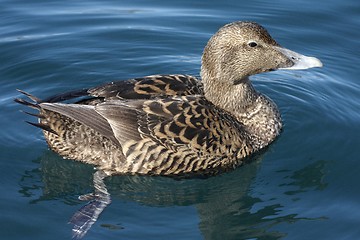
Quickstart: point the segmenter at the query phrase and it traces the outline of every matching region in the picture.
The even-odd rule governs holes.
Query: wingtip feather
[[[32,103],[21,98],[16,98],[13,100],[17,103],[33,108],[39,110],[40,108],[40,106],[36,103]]]
[[[58,133],[56,132],[47,125],[39,123],[35,123],[27,121],[24,121],[27,123],[31,125],[42,129],[51,133],[52,133],[56,135],[58,135]]]
[[[32,100],[33,102],[38,103],[42,102],[42,100],[29,93],[19,89],[16,89],[17,91],[23,94]]]

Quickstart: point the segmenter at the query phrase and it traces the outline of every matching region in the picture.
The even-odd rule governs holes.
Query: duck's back
[[[112,100],[149,99],[162,98],[172,96],[203,95],[203,91],[201,81],[192,76],[186,75],[153,75],[140,78],[125,80],[121,80],[108,83],[88,89],[77,90],[51,96],[43,100],[26,93],[35,103],[31,103],[19,98],[15,100],[21,103],[37,108],[41,113],[35,116],[39,116],[39,123],[32,124],[43,129],[45,138],[50,148],[64,157],[96,165],[100,165],[104,162],[115,167],[117,159],[125,160],[123,156],[121,146],[115,138],[113,134],[110,126],[104,118],[98,116],[95,111],[90,111],[88,106],[92,106]],[[69,110],[66,114],[53,106],[51,111],[45,104],[50,103],[65,102],[73,102],[79,107],[86,108],[86,115],[82,119],[92,119],[89,124],[85,125],[72,117]]]

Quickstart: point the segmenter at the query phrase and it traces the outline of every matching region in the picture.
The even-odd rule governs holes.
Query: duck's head
[[[237,84],[251,75],[264,72],[271,71],[278,69],[305,69],[315,67],[322,67],[322,62],[316,58],[305,56],[282,47],[272,38],[265,28],[254,22],[233,22],[222,27],[211,37],[204,50],[202,61],[201,75],[204,82],[209,79],[215,79],[221,82],[226,82],[232,84]]]

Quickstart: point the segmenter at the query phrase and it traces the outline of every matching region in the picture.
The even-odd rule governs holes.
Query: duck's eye
[[[247,44],[251,47],[256,47],[258,44],[255,42],[252,41]]]

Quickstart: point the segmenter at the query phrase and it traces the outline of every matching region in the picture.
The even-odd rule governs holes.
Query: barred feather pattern
[[[113,127],[114,134],[121,144],[127,165],[125,169],[118,169],[117,172],[125,172],[160,175],[186,175],[196,173],[212,173],[221,170],[230,169],[241,164],[243,159],[248,156],[256,150],[252,148],[249,136],[245,134],[243,126],[235,121],[232,116],[213,107],[204,98],[191,96],[185,96],[162,99],[131,102],[124,106],[117,102],[109,102],[96,108],[109,122]],[[136,119],[131,119],[130,122],[136,122],[138,131],[129,136],[123,131],[128,125],[119,118],[120,112],[125,109],[135,112]]]
[[[50,127],[55,133],[44,130],[43,132],[46,140],[50,148],[65,158],[79,161],[98,166],[106,165],[108,169],[113,168],[118,168],[120,163],[125,161],[121,149],[117,144],[93,129],[75,120],[55,112],[45,110],[41,110],[41,114],[46,117],[40,120],[41,123]]]
[[[186,75],[181,75],[153,75],[140,78],[131,79],[126,81],[116,81],[102,85],[97,87],[91,88],[88,91],[90,95],[98,97],[103,97],[107,99],[146,99],[163,96],[188,95],[203,95],[203,87],[201,81],[192,76]]]

